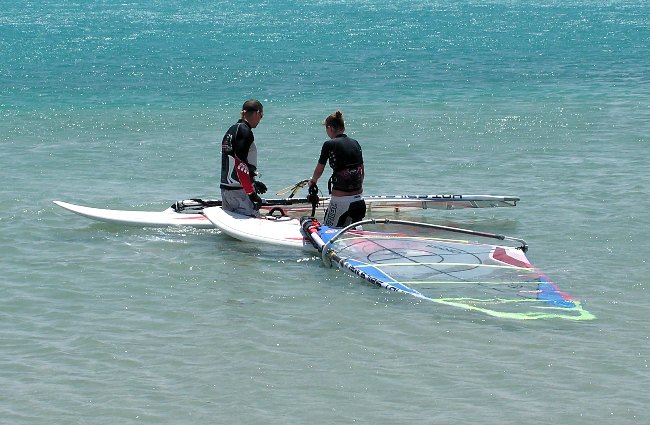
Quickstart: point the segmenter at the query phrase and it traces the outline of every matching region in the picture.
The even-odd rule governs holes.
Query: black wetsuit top
[[[333,170],[333,174],[330,179],[331,189],[346,192],[352,192],[361,190],[363,186],[364,170],[362,151],[361,147],[357,141],[344,134],[340,134],[334,138],[327,141],[323,144],[318,162],[324,166],[329,159],[329,165]]]
[[[254,136],[251,128],[247,122],[240,119],[237,123],[230,127],[224,136],[221,144],[222,150],[221,176],[220,187],[223,189],[242,189],[248,194],[255,192],[252,184],[257,166],[257,150],[254,140]]]

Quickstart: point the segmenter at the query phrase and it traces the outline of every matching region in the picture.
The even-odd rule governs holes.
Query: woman
[[[330,203],[326,212],[323,224],[336,227],[343,227],[363,219],[366,212],[366,205],[362,195],[363,190],[364,168],[362,150],[358,142],[345,134],[345,125],[342,114],[339,110],[325,118],[324,124],[327,134],[330,139],[323,143],[319,159],[309,183],[310,187],[315,185],[324,172],[325,165],[328,161],[333,173],[328,182],[328,190],[331,195]]]

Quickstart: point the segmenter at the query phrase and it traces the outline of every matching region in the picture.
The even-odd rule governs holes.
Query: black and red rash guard
[[[333,174],[330,180],[332,185],[331,189],[346,192],[351,192],[361,190],[363,185],[364,173],[362,150],[358,142],[344,134],[340,134],[334,138],[327,141],[323,144],[318,162],[324,166],[329,159],[329,165],[333,170]]]
[[[239,189],[243,189],[247,195],[255,192],[253,184],[254,177],[253,176],[257,167],[257,150],[254,140],[254,136],[251,128],[245,120],[240,120],[228,129],[223,138],[221,146],[222,150],[222,159],[220,188],[230,190]]]

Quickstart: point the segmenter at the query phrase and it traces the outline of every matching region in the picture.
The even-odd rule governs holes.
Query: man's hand
[[[261,194],[263,194],[267,192],[267,187],[263,182],[259,181],[253,181],[253,185],[256,192],[256,193]]]
[[[248,195],[248,196],[253,205],[254,210],[259,210],[261,207],[263,201],[262,200],[256,192],[254,192]]]

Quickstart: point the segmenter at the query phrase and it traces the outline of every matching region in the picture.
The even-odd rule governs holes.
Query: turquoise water
[[[0,2],[0,169],[2,202],[0,248],[3,295],[0,304],[0,423],[234,423],[595,424],[634,424],[648,421],[649,341],[647,288],[650,214],[648,207],[650,140],[650,9],[641,1],[409,2],[403,0],[233,3],[227,2],[105,2]],[[345,113],[349,132],[365,149],[368,194],[437,193],[516,195],[523,199],[516,208],[467,211],[428,211],[405,214],[403,218],[470,227],[527,239],[530,259],[598,318],[592,322],[508,321],[429,304],[376,288],[323,266],[305,253],[238,243],[213,230],[129,228],[92,222],[54,206],[52,199],[119,209],[161,210],[180,198],[218,196],[219,140],[249,96],[262,100],[266,117],[255,131],[263,180],[273,192],[310,175],[325,134],[320,122],[338,107]]]

